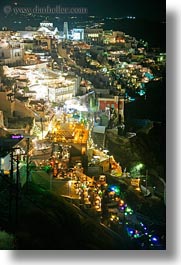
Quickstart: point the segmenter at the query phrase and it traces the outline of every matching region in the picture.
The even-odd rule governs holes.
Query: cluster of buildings
[[[35,134],[38,139],[42,139],[50,132],[51,140],[55,138],[53,134],[56,133],[52,129],[55,124],[55,114],[67,101],[71,106],[75,97],[79,96],[80,106],[80,111],[84,106],[88,107],[86,112],[93,112],[94,119],[91,130],[98,135],[101,140],[100,146],[104,146],[104,141],[105,129],[124,124],[124,106],[128,88],[142,88],[144,84],[155,78],[149,66],[155,63],[153,59],[147,58],[146,53],[146,47],[144,41],[139,48],[140,43],[134,38],[120,31],[106,30],[106,31],[101,28],[69,29],[68,23],[64,22],[62,33],[50,22],[46,20],[41,22],[39,28],[28,27],[23,31],[14,32],[4,29],[0,32],[0,63],[2,71],[0,83],[0,127],[8,131],[11,135],[16,134],[30,136]],[[148,64],[145,68],[140,61],[140,58]],[[86,142],[89,137],[86,133],[86,139],[85,143],[81,142],[86,148]],[[164,61],[164,54],[162,54],[159,60]],[[58,135],[55,136],[62,138],[64,134]],[[69,130],[62,130],[63,133]],[[86,115],[86,119],[91,118]]]
[[[133,48],[137,47],[138,42],[135,38],[128,35],[122,32],[109,30],[105,31],[101,28],[88,28],[82,29],[76,28],[69,30],[68,22],[64,22],[63,31],[59,31],[57,27],[54,27],[52,23],[46,20],[41,22],[39,28],[32,27],[30,26],[26,27],[24,31],[20,31],[14,32],[9,30],[5,28],[0,31],[0,61],[1,65],[13,64],[18,63],[20,64],[22,61],[27,64],[34,64],[46,59],[46,52],[50,52],[57,47],[58,42],[62,40],[79,41],[84,42],[88,44],[94,45],[101,44],[115,44],[117,43],[122,44],[123,47],[128,48]]]

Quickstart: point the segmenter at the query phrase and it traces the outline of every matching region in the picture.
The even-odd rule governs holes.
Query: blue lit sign
[[[14,139],[22,139],[23,137],[23,135],[11,135],[11,138]]]

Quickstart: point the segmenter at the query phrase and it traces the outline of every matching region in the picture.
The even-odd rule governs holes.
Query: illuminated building
[[[55,102],[65,102],[67,100],[72,98],[72,97],[75,93],[75,82],[70,80],[66,80],[64,83],[64,84],[57,85],[57,87],[49,89],[49,100]]]
[[[116,96],[114,97],[110,97],[98,98],[98,107],[100,111],[104,111],[108,116],[108,118],[111,118],[111,109],[115,110],[119,116],[119,120],[120,118],[121,122],[124,122],[124,98],[123,98]]]
[[[46,27],[49,28],[47,27],[53,28],[53,23],[48,21],[49,20],[45,20],[40,23],[40,27]]]
[[[87,143],[89,135],[89,130],[83,125],[85,124],[79,123],[67,122],[67,115],[68,114],[64,113],[63,118],[63,120],[60,120],[55,123],[52,130],[48,133],[48,138],[55,143],[67,144],[71,146],[71,151],[73,155],[73,156],[77,156],[86,155],[87,153]]]
[[[32,64],[36,64],[40,62],[40,60],[39,56],[31,52],[26,51],[24,54],[23,61],[24,59],[25,64],[31,65]]]
[[[84,39],[84,29],[73,29],[72,32],[72,39],[76,41],[83,41]]]
[[[102,43],[103,37],[103,29],[101,28],[98,29],[86,28],[84,32],[84,38],[85,42],[92,44],[97,44]]]
[[[5,117],[4,124],[7,128],[9,132],[16,133],[21,133],[23,134],[30,133],[34,125],[34,116],[35,114],[27,107],[26,107],[25,103],[18,100],[14,98],[14,94],[11,89],[10,91],[1,91],[0,94],[0,108]]]
[[[15,33],[15,37],[22,41],[29,41],[34,39],[34,38],[37,34],[37,30],[35,30],[31,28],[27,29],[29,28],[26,29],[22,31],[19,31]]]
[[[67,100],[72,98],[75,94],[77,90],[78,82],[78,77],[68,78],[66,78],[57,73],[44,68],[40,68],[34,73],[28,73],[27,76],[29,80],[32,80],[30,87],[29,85],[29,90],[31,91],[35,91],[36,93],[36,98],[37,100],[42,99],[47,100],[50,102],[64,102]]]
[[[19,42],[19,41],[12,39],[9,35],[9,38],[5,38],[0,40],[0,63],[4,65],[9,64],[13,64],[22,61],[23,57],[23,52],[24,52],[22,43]]]
[[[69,38],[68,29],[68,22],[64,22],[63,28],[64,38],[67,39]]]
[[[46,20],[40,23],[40,27],[38,28],[37,33],[42,34],[40,35],[45,36],[53,38],[58,38],[59,36],[59,32],[57,27],[53,27],[53,23],[50,22]]]
[[[106,44],[111,44],[120,43],[124,44],[125,42],[124,33],[119,31],[115,31],[109,30],[110,31],[106,30],[108,31],[104,31],[103,38],[103,42]]]

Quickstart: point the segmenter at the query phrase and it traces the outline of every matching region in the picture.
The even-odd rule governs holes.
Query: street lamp
[[[71,184],[72,184],[71,180],[69,181],[68,182],[68,196],[71,197]]]
[[[11,161],[10,178],[10,186],[11,184],[10,191],[9,209],[9,217],[11,220],[12,209],[12,205],[13,193],[12,195],[13,189],[13,182],[14,164],[14,160],[16,163],[16,178],[15,185],[16,189],[15,202],[15,220],[17,225],[18,223],[18,219],[19,201],[20,177],[20,172],[19,168],[20,158],[19,160],[21,153],[21,148],[19,147],[13,147],[11,151]]]
[[[27,173],[26,171],[27,175],[26,176],[27,188],[28,190],[29,176],[29,152],[30,142],[30,138],[27,138],[27,152],[26,163],[26,167]]]
[[[43,141],[43,118],[42,117],[40,118],[41,128],[42,139]]]

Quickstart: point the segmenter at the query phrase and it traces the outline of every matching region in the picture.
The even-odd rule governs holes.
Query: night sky
[[[24,7],[29,6],[33,7],[37,5],[45,6],[48,5],[54,7],[57,5],[60,5],[64,7],[84,7],[88,8],[88,15],[107,16],[121,17],[122,16],[134,16],[138,18],[146,18],[152,20],[165,21],[166,9],[166,1],[162,0],[153,0],[149,1],[141,0],[30,0],[32,1],[26,0],[1,0],[1,5],[0,9],[3,10],[3,5],[13,5],[13,3],[17,3],[19,7]]]
[[[57,26],[59,30],[62,30],[64,18],[67,21],[73,23],[68,19],[73,16],[69,14],[48,14],[32,16],[16,14],[12,11],[6,15],[3,9],[8,6],[12,9],[14,7],[25,8],[27,7],[32,8],[41,7],[45,8],[48,6],[55,9],[57,5],[61,7],[82,7],[87,9],[87,14],[80,15],[76,13],[77,21],[86,21],[88,16],[104,17],[124,18],[128,16],[136,17],[136,20],[127,19],[127,20],[112,21],[106,20],[105,29],[120,30],[137,38],[138,39],[142,38],[152,46],[159,47],[165,52],[166,46],[166,1],[162,0],[153,0],[149,1],[143,0],[1,0],[0,11],[0,28],[5,27],[12,30],[24,30],[26,26],[30,25],[35,27],[39,26],[39,23],[46,18],[54,23],[54,26]],[[69,26],[75,27],[76,25],[69,24]],[[59,16],[59,20],[55,19]]]

